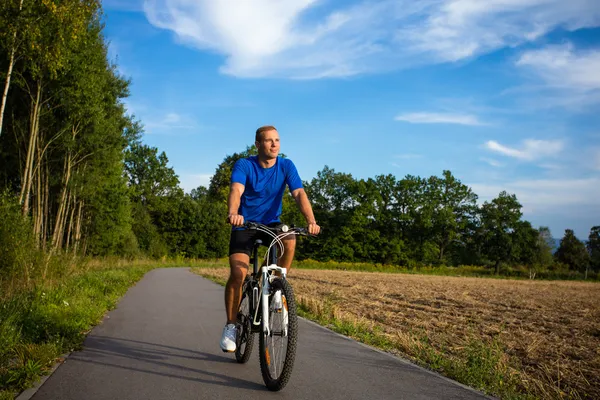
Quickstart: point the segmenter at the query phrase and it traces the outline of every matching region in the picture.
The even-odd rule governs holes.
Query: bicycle
[[[282,238],[289,235],[308,235],[306,228],[290,228],[283,224],[275,228],[256,223],[248,222],[243,226],[249,229],[255,229],[274,237],[269,245],[265,257],[266,265],[259,268],[258,248],[263,244],[261,239],[255,240],[252,255],[253,272],[248,274],[242,286],[242,294],[236,324],[237,331],[235,356],[238,363],[246,363],[250,358],[254,341],[254,334],[259,333],[260,366],[263,379],[267,388],[272,391],[278,391],[284,388],[290,379],[295,359],[297,339],[298,335],[296,305],[292,287],[286,279],[286,269],[277,265],[277,243],[283,251]]]

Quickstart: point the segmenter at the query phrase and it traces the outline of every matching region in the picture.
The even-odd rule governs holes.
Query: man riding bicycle
[[[257,129],[255,139],[258,155],[238,160],[232,170],[230,191],[228,199],[228,221],[232,226],[229,249],[230,274],[225,290],[225,304],[227,320],[220,343],[222,350],[226,352],[234,352],[236,348],[236,318],[241,296],[242,286],[249,267],[250,257],[255,239],[262,237],[259,231],[240,228],[247,221],[256,222],[267,225],[277,225],[281,223],[282,204],[283,194],[287,185],[300,211],[306,219],[309,234],[318,235],[321,229],[315,220],[311,206],[296,168],[291,160],[279,157],[280,141],[278,132],[274,126],[263,126]],[[279,265],[289,271],[293,259],[296,241],[295,235],[283,238],[284,254],[279,260]],[[271,241],[263,239],[263,244]]]

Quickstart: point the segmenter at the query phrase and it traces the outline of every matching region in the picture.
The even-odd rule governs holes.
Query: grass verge
[[[66,278],[60,282],[49,283],[16,293],[9,298],[0,301],[0,400],[13,399],[23,390],[35,383],[41,376],[48,372],[61,355],[79,348],[85,336],[93,326],[99,323],[106,311],[114,308],[122,295],[153,266],[135,266],[135,267],[93,270]]]
[[[58,259],[51,270],[61,269],[60,274],[49,275],[45,279],[41,276],[32,277],[29,281],[10,285],[0,280],[0,400],[14,399],[20,392],[31,386],[50,370],[62,355],[80,348],[87,333],[102,320],[105,313],[114,308],[124,293],[147,272],[157,267],[210,267],[221,266],[221,261],[201,260],[177,258],[156,260],[148,259],[127,260],[111,257],[67,262]]]

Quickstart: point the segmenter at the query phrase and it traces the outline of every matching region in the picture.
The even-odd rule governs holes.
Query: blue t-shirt
[[[295,166],[291,160],[285,158],[277,157],[275,165],[269,168],[264,168],[259,164],[257,155],[238,160],[234,165],[231,177],[231,183],[240,183],[244,185],[245,189],[242,195],[238,214],[244,216],[244,220],[266,224],[274,222],[280,222],[279,218],[282,212],[282,200],[286,183],[292,192],[303,187],[302,182]]]

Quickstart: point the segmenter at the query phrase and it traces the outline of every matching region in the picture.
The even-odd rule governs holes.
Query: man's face
[[[278,132],[275,130],[270,130],[262,133],[262,139],[256,142],[257,147],[259,155],[267,158],[268,159],[277,158],[280,148],[280,140]]]

